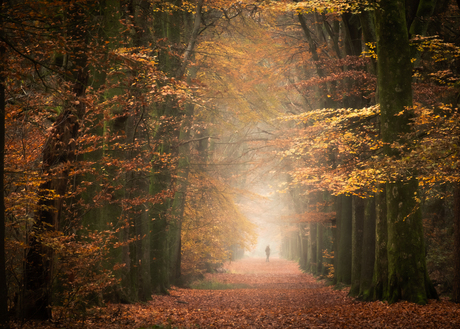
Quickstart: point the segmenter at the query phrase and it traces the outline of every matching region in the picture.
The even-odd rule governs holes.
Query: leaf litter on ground
[[[127,305],[123,304],[110,304],[81,320],[69,320],[65,323],[52,324],[48,322],[28,322],[20,328],[134,328],[317,328],[460,328],[460,305],[450,302],[446,299],[430,300],[428,305],[423,306],[405,302],[390,304],[378,301],[372,302],[361,302],[347,296],[346,289],[336,290],[308,274],[301,272],[297,263],[276,258],[267,263],[264,259],[247,259],[226,263],[223,273],[206,274],[205,281],[217,282],[227,287],[239,287],[235,289],[195,289],[173,288],[169,295],[155,295],[150,302]]]

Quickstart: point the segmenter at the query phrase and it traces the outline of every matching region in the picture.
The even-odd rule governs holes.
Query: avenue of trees
[[[0,1],[0,110],[2,117],[3,198],[0,221],[0,296],[0,326],[7,326],[8,316],[23,319],[44,319],[75,316],[105,302],[129,303],[149,300],[153,294],[166,294],[171,286],[187,284],[254,245],[256,226],[245,216],[244,201],[259,198],[251,192],[251,186],[270,180],[287,208],[278,223],[282,232],[282,257],[298,260],[303,270],[332,279],[333,283],[350,285],[350,295],[366,300],[407,301],[424,304],[444,290],[452,292],[452,300],[460,302],[460,177],[458,173],[459,101],[460,3],[452,0],[319,1],[141,0],[22,0]]]
[[[369,11],[364,2],[341,15],[312,12],[302,3],[298,19],[313,61],[311,75],[296,84],[316,92],[317,104],[314,110],[295,114],[285,119],[291,129],[283,140],[286,149],[281,153],[290,164],[289,177],[295,212],[286,220],[283,253],[286,258],[298,259],[303,269],[318,275],[330,276],[334,283],[350,285],[350,295],[366,300],[380,299],[395,302],[401,299],[423,304],[438,294],[428,274],[433,274],[439,291],[453,291],[452,300],[459,301],[459,283],[458,180],[458,51],[459,34],[454,13],[459,13],[458,3],[446,1],[381,1]]]

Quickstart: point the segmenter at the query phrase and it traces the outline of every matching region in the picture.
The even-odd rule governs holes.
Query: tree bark
[[[421,304],[426,304],[428,298],[436,297],[433,293],[434,289],[427,275],[425,260],[422,219],[418,203],[415,198],[418,187],[417,181],[409,177],[406,181],[398,180],[387,184],[386,190],[388,234],[388,299],[391,303],[401,299]],[[412,106],[412,91],[411,87],[412,69],[408,33],[406,25],[404,1],[400,0],[388,0],[380,3],[380,7],[376,11],[376,23],[378,66],[378,78],[379,98],[382,122],[381,127],[382,139],[385,145],[384,151],[387,156],[398,156],[397,152],[391,149],[390,144],[396,141],[405,143],[399,136],[409,130],[409,124],[412,114],[410,110],[405,108]]]
[[[362,251],[363,245],[364,217],[364,200],[357,196],[353,196],[352,201],[352,252],[351,287],[349,293],[350,296],[357,296],[359,293],[361,278]]]
[[[452,285],[453,283],[452,300],[457,303],[460,303],[460,184],[456,184],[454,187],[454,253],[453,257],[454,267],[453,278]]]
[[[316,223],[317,239],[316,237],[317,242],[316,255],[316,274],[318,275],[322,275],[323,269],[323,245],[324,227],[322,223]]]
[[[388,239],[387,218],[386,195],[385,186],[383,185],[383,191],[376,193],[375,198],[376,227],[375,230],[376,239],[375,244],[375,256],[373,282],[373,299],[380,300],[388,300],[388,266],[387,243]]]
[[[334,207],[336,214],[335,220],[332,224],[332,232],[333,242],[332,240],[333,263],[334,273],[333,284],[338,284],[338,272],[339,266],[338,257],[338,253],[340,242],[341,221],[342,205],[342,196],[336,196],[335,198]]]
[[[316,275],[317,263],[317,225],[319,224],[312,222],[309,223],[310,230],[309,249],[310,261],[308,266],[309,272],[310,272],[315,275]]]
[[[0,202],[0,296],[2,296],[0,299],[0,328],[8,328],[8,310],[7,299],[8,293],[6,281],[5,244],[5,204],[3,196]],[[4,175],[5,153],[5,80],[4,73],[6,69],[6,48],[0,43],[0,163],[0,191],[4,191]],[[3,34],[3,0],[0,0],[0,33]]]
[[[320,63],[320,59],[318,51],[317,46],[312,36],[306,20],[304,14],[300,13],[298,15],[299,22],[305,37],[309,45],[309,49],[314,63],[316,67],[316,70],[318,77],[322,78],[326,77],[326,74]],[[327,96],[328,92],[327,88],[327,84],[325,82],[324,88],[320,87],[318,92],[321,100],[323,104],[319,105],[322,107],[333,107],[333,101]]]
[[[409,31],[411,36],[420,35],[425,35],[427,31],[430,19],[434,12],[437,0],[420,0],[417,9],[416,15],[414,19],[411,24]]]
[[[373,296],[372,286],[375,257],[375,240],[376,220],[375,197],[368,197],[365,201],[365,208],[364,221],[363,234],[362,257],[360,287],[358,296],[363,300],[370,300]]]
[[[300,225],[301,244],[300,261],[299,261],[301,269],[305,271],[307,270],[308,258],[308,244],[309,238],[307,234],[306,236],[306,230],[305,225]]]
[[[351,284],[351,275],[352,253],[352,197],[343,195],[341,196],[341,205],[340,228],[338,232],[339,236],[340,234],[339,240],[337,260],[337,283]]]

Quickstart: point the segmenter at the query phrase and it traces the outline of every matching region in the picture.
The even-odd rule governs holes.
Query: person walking
[[[268,244],[266,248],[265,247],[266,258],[266,262],[269,262],[270,250],[270,248]]]

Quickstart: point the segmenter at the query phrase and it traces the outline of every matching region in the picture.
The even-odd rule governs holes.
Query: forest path
[[[263,259],[246,259],[229,263],[224,266],[226,273],[208,274],[205,279],[241,288],[221,290],[209,290],[173,288],[169,296],[154,296],[152,301],[130,305],[114,304],[89,311],[84,320],[71,319],[55,324],[48,322],[30,322],[24,325],[13,325],[12,328],[31,329],[72,328],[128,328],[132,329],[149,328],[460,328],[460,305],[452,303],[444,299],[437,301],[430,301],[428,305],[423,306],[402,302],[390,305],[382,302],[360,302],[348,297],[346,291],[338,291],[315,280],[313,276],[301,272],[295,262],[272,258],[268,263]]]
[[[323,319],[314,316],[310,311],[317,309],[326,312],[328,308],[340,306],[346,304],[352,304],[352,300],[346,298],[346,293],[332,290],[315,280],[312,276],[301,272],[297,263],[285,260],[274,258],[267,262],[261,258],[251,258],[228,263],[224,265],[225,273],[207,274],[206,280],[244,288],[240,289],[212,290],[180,289],[171,290],[171,296],[155,296],[153,301],[148,304],[155,309],[167,311],[162,316],[162,323],[170,322],[173,327],[192,327],[197,324],[201,328],[217,327],[258,328],[290,328],[320,327],[325,323]],[[165,308],[165,301],[170,306]]]
[[[207,275],[206,279],[237,286],[244,285],[244,289],[210,290],[184,289],[173,289],[170,296],[154,296],[153,301],[146,304],[126,306],[126,313],[118,319],[111,318],[114,325],[118,323],[120,327],[147,328],[154,324],[170,324],[172,328],[348,328],[460,328],[460,306],[444,300],[431,302],[425,307],[404,302],[391,305],[380,302],[363,303],[348,297],[346,291],[337,291],[315,280],[313,276],[301,272],[297,263],[279,259],[271,259],[268,263],[263,259],[244,259],[239,261],[229,263],[224,266],[227,272]],[[128,321],[123,327],[123,318]],[[129,323],[129,319],[137,323]]]

